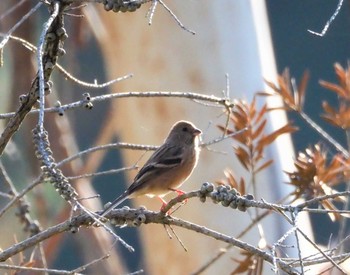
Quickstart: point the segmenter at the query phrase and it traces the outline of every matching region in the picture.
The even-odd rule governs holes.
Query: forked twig
[[[326,33],[331,23],[334,21],[338,14],[343,4],[343,0],[339,0],[337,7],[335,11],[332,15],[330,19],[328,20],[323,29],[321,32],[321,33],[313,31],[309,29],[308,28],[308,32],[310,32],[312,34],[323,37]]]

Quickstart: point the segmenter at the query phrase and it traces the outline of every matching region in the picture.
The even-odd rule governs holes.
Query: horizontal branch
[[[258,248],[248,244],[229,236],[190,222],[167,215],[161,212],[155,212],[146,210],[142,208],[140,209],[131,209],[124,207],[124,208],[113,210],[107,216],[118,223],[120,223],[137,226],[142,223],[147,224],[153,223],[160,224],[172,225],[184,228],[213,238],[233,245],[256,255],[271,263],[272,263],[273,259],[272,255]],[[16,244],[0,253],[0,261],[5,261],[11,257],[28,248],[32,247],[41,242],[65,231],[69,231],[73,228],[78,228],[82,226],[90,226],[94,221],[86,214],[82,214],[39,233],[36,235]],[[283,261],[278,260],[278,264],[280,268],[289,274],[298,274]]]
[[[197,93],[189,92],[163,91],[138,92],[133,92],[115,93],[111,94],[92,97],[89,100],[91,103],[104,101],[112,99],[129,98],[147,98],[160,97],[179,98],[183,98],[193,100],[197,100],[201,101],[214,103],[218,106],[222,106],[226,108],[231,108],[235,105],[230,99],[217,97],[212,95],[205,95]],[[85,99],[57,107],[46,108],[44,112],[55,113],[86,106],[87,101],[88,100]],[[0,119],[4,119],[13,117],[16,113],[12,112],[10,113],[0,114]],[[32,110],[29,114],[35,114],[39,112],[39,110]]]
[[[296,208],[301,210],[304,208],[316,203],[329,199],[333,199],[341,197],[349,197],[350,195],[350,191],[344,191],[342,192],[337,192],[332,194],[320,196],[316,197],[299,204],[295,206]],[[307,210],[310,211],[310,209]]]
[[[296,274],[297,272],[291,266],[291,264],[282,259],[274,257],[272,254],[232,237],[213,230],[203,226],[167,215],[166,212],[176,205],[188,199],[197,197],[204,203],[208,197],[215,203],[218,203],[224,206],[244,211],[249,207],[254,207],[271,210],[277,213],[288,212],[297,212],[303,210],[298,207],[294,207],[287,205],[273,204],[262,201],[255,201],[250,194],[241,196],[238,192],[228,186],[215,186],[209,183],[204,183],[200,190],[192,191],[176,197],[169,202],[166,208],[159,212],[149,211],[143,208],[137,209],[131,209],[127,207],[113,210],[104,218],[110,220],[111,224],[116,225],[140,226],[142,224],[147,224],[151,223],[178,226],[210,237],[242,249],[258,256],[270,263],[277,263],[277,266],[289,274]],[[0,253],[0,261],[4,261],[26,249],[34,246],[41,242],[65,231],[77,232],[79,227],[83,226],[90,227],[95,222],[90,215],[85,213],[71,219],[41,232],[21,242],[16,244]],[[326,256],[323,262],[329,261]]]

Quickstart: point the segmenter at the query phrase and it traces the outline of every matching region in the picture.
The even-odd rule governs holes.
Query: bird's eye
[[[183,127],[182,130],[183,132],[187,132],[188,130],[188,128],[187,127]]]

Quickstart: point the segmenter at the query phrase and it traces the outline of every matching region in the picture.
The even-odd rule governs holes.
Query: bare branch
[[[104,101],[112,99],[129,98],[135,97],[136,98],[148,98],[159,97],[180,98],[205,101],[215,103],[216,106],[221,106],[225,108],[231,108],[235,105],[230,100],[225,98],[221,98],[211,95],[205,95],[197,93],[189,92],[182,92],[160,91],[150,91],[148,92],[134,92],[116,93],[104,95],[93,97],[91,97],[89,101],[93,103],[98,102]],[[86,100],[81,100],[75,102],[63,105],[59,107],[54,107],[46,108],[44,112],[53,113],[57,113],[62,110],[65,111],[86,106]],[[0,114],[0,119],[10,118],[14,117],[17,113],[8,113],[4,114]],[[29,113],[34,114],[39,113],[39,110],[33,110]]]
[[[268,253],[248,244],[234,238],[207,228],[206,227],[197,225],[193,223],[165,215],[160,212],[157,213],[152,211],[133,209],[124,209],[115,209],[108,214],[108,217],[114,220],[122,220],[130,225],[136,220],[140,220],[139,215],[143,215],[145,224],[151,223],[172,225],[180,227],[199,233],[230,244],[255,254],[272,264],[273,257]],[[3,250],[0,254],[0,261],[3,261],[24,250],[40,242],[53,236],[69,230],[72,228],[78,228],[81,226],[88,226],[92,221],[90,216],[83,214],[73,218],[71,221],[67,221],[52,227],[38,234],[7,249]],[[278,259],[277,263],[280,268],[290,274],[298,274],[284,262]]]
[[[3,48],[8,41],[12,33],[22,24],[34,13],[39,9],[42,4],[40,1],[34,8],[33,8],[17,22],[7,33],[3,39],[0,43],[0,49],[4,49]],[[20,4],[19,2],[18,4]]]
[[[307,31],[310,32],[312,34],[323,37],[326,33],[330,25],[334,20],[337,16],[343,4],[343,0],[339,0],[337,7],[335,11],[332,15],[330,19],[328,20],[323,29],[320,33],[310,30]]]

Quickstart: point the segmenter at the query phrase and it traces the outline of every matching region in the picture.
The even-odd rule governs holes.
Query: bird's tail
[[[113,210],[116,207],[127,199],[129,195],[129,192],[126,191],[114,200],[113,201],[106,209],[105,208],[101,214],[98,214],[102,217],[103,217]]]

